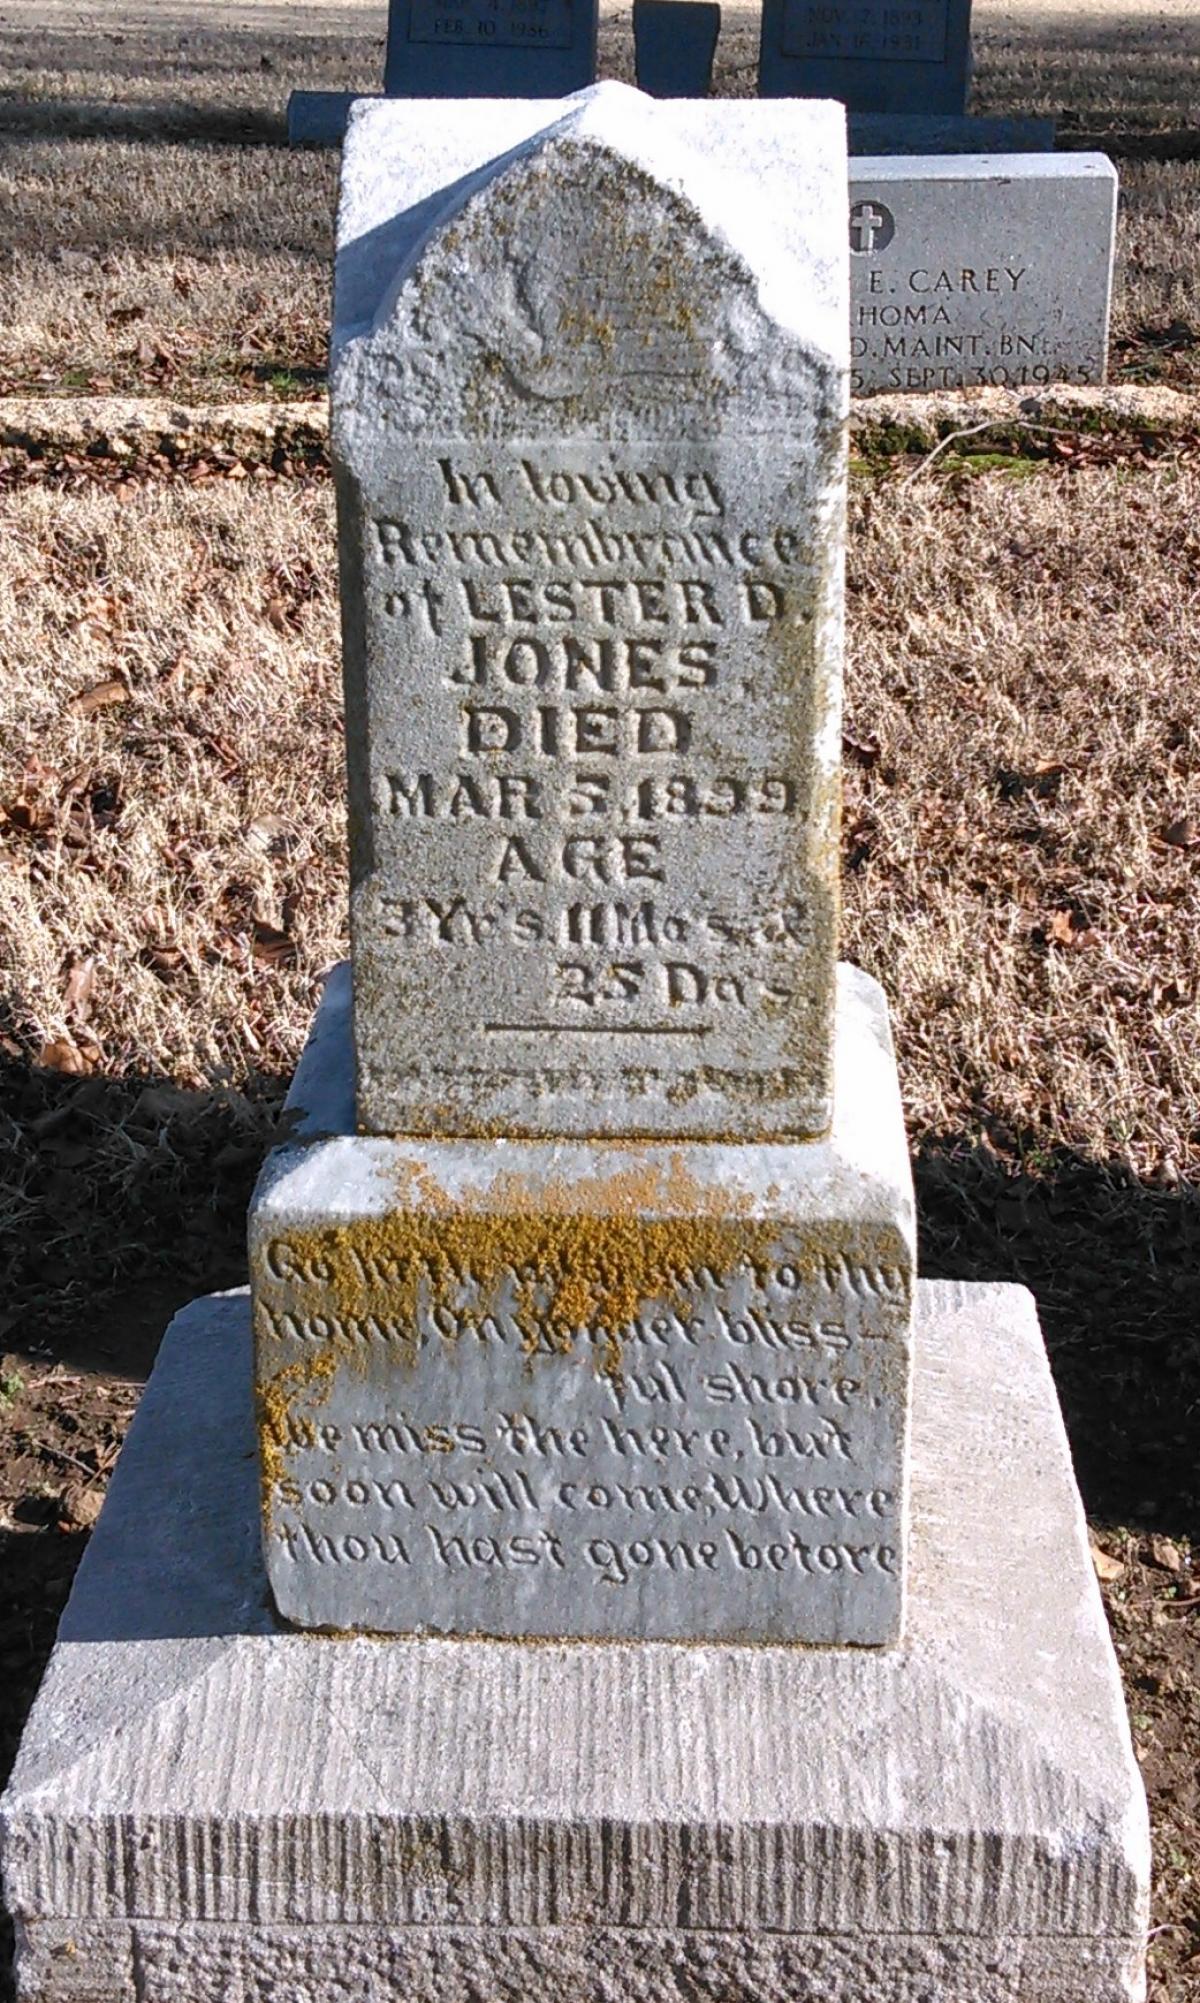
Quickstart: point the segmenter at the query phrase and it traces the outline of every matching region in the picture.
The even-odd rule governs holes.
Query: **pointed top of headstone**
[[[477,101],[466,118],[448,119],[444,104],[363,100],[352,110],[343,160],[334,351],[382,331],[432,247],[462,253],[465,239],[450,227],[456,221],[476,239],[493,232],[500,254],[515,239],[528,266],[535,252],[516,225],[551,188],[553,212],[535,228],[538,251],[553,251],[556,238],[580,239],[580,220],[605,239],[606,263],[624,247],[639,264],[642,284],[662,283],[684,242],[708,255],[707,291],[714,296],[729,288],[811,352],[815,360],[841,370],[845,357],[846,279],[840,237],[832,255],[827,203],[842,203],[827,166],[844,154],[844,114],[837,104],[806,104],[802,145],[793,107],[754,106],[760,122],[750,129],[742,105],[661,103],[622,83],[604,81],[556,102]],[[796,174],[794,197],[785,207],[762,196],[773,167]],[[544,285],[559,285],[566,274],[546,266]],[[689,292],[706,279],[693,265],[686,277]],[[650,201],[660,210],[653,224],[644,215]],[[666,252],[668,263],[655,268],[654,251]]]

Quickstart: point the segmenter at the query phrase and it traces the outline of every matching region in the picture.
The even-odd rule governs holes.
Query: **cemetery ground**
[[[377,84],[383,57],[379,8],[79,8],[19,2],[1,30],[0,175],[10,239],[0,262],[0,1663],[0,1768],[6,1771],[69,1585],[166,1318],[193,1294],[243,1280],[245,1205],[325,969],[344,952],[345,849],[332,502],[321,417],[334,156],[291,154],[278,143],[289,88]],[[894,1008],[928,1275],[1023,1280],[1036,1293],[1065,1410],[1155,1824],[1151,2003],[1200,1998],[1200,1476],[1196,1457],[1200,1230],[1200,653],[1200,25],[1186,7],[1002,8],[979,1],[977,109],[1059,114],[1069,144],[1088,138],[1115,153],[1124,188],[1112,364],[1115,384],[1163,386],[1158,401],[951,399],[860,415],[852,448],[843,950],[882,980]],[[721,89],[750,88],[753,29],[735,14],[717,55]],[[627,74],[628,12],[608,12],[601,70]]]

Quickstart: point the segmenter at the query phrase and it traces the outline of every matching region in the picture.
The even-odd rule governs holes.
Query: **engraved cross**
[[[850,211],[850,249],[857,253],[871,252],[878,246],[885,247],[894,232],[894,220],[889,211],[881,204],[866,200],[854,204]]]

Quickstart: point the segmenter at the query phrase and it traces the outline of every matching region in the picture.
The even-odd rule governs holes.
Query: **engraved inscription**
[[[878,193],[860,184],[852,189],[849,217],[851,284],[851,378],[853,391],[931,391],[975,385],[1014,387],[1103,379],[1105,294],[1104,221],[1095,216],[1097,262],[1089,270],[1083,257],[1063,259],[1039,206],[1042,189],[1032,181],[997,186],[882,183]]]
[[[1019,386],[1049,383],[1061,374],[1052,339],[1050,315],[1040,317],[1031,293],[1029,266],[1019,262],[942,267],[899,263],[894,270],[870,269],[856,286],[852,306],[852,387],[924,390],[983,384]]]
[[[570,48],[572,44],[572,0],[411,0],[409,35],[411,41],[477,47]]]
[[[787,0],[784,12],[782,53],[790,56],[836,60],[943,63],[946,53],[948,0]]]
[[[334,355],[333,394],[347,670],[357,1113],[374,1134],[806,1139],[827,1131],[831,1119],[844,487],[845,329],[827,259],[797,289],[765,255],[766,237],[710,218],[615,132],[609,145],[583,108],[453,187],[435,220],[420,212],[402,268]],[[345,262],[346,302],[358,299],[357,251]]]
[[[413,699],[397,705],[395,727],[374,730],[369,785],[377,876],[355,913],[387,978],[411,995],[448,980],[465,982],[478,1007],[439,1065],[424,1043],[406,1082],[415,1089],[442,1067],[485,1098],[512,1081],[524,1102],[555,1094],[594,1041],[631,1102],[661,1109],[726,1095],[760,1106],[812,1091],[804,1044],[824,1037],[824,961],[832,956],[832,898],[824,865],[834,783],[815,751],[827,697],[812,668],[820,585],[802,527],[804,500],[785,461],[767,480],[758,518],[732,503],[720,452],[690,447],[670,463],[650,453],[493,448],[486,459],[446,445],[367,525],[367,589],[371,637]],[[550,1035],[562,1064],[543,1066],[538,1041]]]
[[[468,1248],[392,1247],[370,1233],[331,1252],[282,1232],[259,1247],[256,1312],[271,1487],[266,1518],[277,1565],[331,1574],[343,1568],[396,1619],[389,1581],[403,1570],[409,1626],[453,1626],[460,1592],[476,1626],[494,1632],[700,1634],[713,1616],[705,1581],[721,1580],[727,1632],[813,1632],[847,1622],[847,1595],[863,1597],[868,1623],[898,1590],[902,1528],[902,1452],[889,1385],[905,1364],[911,1273],[887,1250],[772,1251],[767,1243],[724,1258],[662,1253],[657,1299],[625,1302],[620,1278],[576,1320],[579,1274],[517,1258],[479,1265]],[[767,1581],[786,1577],[799,1602],[763,1600]],[[653,1605],[641,1597],[647,1577],[670,1589]]]

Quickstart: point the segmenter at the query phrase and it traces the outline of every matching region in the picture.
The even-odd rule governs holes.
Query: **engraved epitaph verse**
[[[783,54],[811,59],[941,63],[946,55],[948,0],[786,0],[783,28]]]
[[[479,447],[448,440],[408,465],[364,522],[368,645],[390,665],[389,701],[370,716],[370,803],[376,868],[356,907],[356,951],[371,955],[371,980],[394,997],[390,1035],[409,1022],[412,1075],[436,1102],[440,1075],[489,1093],[520,1086],[504,1111],[514,1119],[527,1097],[593,1093],[596,1063],[620,1073],[626,1130],[660,1123],[667,1100],[731,1093],[753,1109],[813,1096],[805,1052],[822,1038],[832,920],[826,851],[832,781],[816,754],[828,697],[812,666],[815,595],[808,502],[791,453],[756,442],[752,507],[732,461],[738,445],[584,447],[538,443]],[[452,1014],[434,1005],[450,983],[464,998]]]
[[[289,1392],[276,1435],[283,1477],[267,1513],[274,1568],[334,1603],[348,1591],[367,1626],[374,1606],[381,1624],[513,1634],[641,1635],[647,1638],[868,1638],[898,1592],[902,1515],[902,1414],[887,1390],[904,1357],[911,1274],[901,1251],[793,1252],[759,1243],[725,1258],[687,1255],[685,1231],[661,1300],[643,1302],[627,1319],[562,1328],[531,1264],[496,1268],[483,1256],[387,1246],[376,1233],[329,1253],[281,1232],[264,1245],[256,1296],[259,1348]],[[318,1367],[333,1343],[345,1360],[332,1380]],[[393,1308],[364,1304],[390,1286]]]

